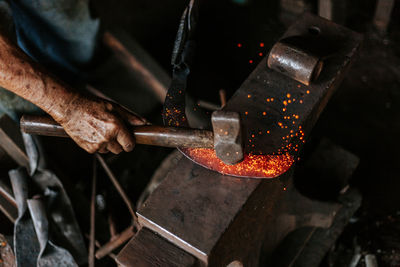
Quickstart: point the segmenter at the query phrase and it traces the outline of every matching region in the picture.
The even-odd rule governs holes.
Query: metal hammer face
[[[237,112],[227,111],[216,111],[212,113],[212,118],[211,118],[214,135],[214,147],[217,157],[221,159],[224,163],[228,164],[233,165],[240,162],[244,158],[243,145],[241,131],[240,117]]]

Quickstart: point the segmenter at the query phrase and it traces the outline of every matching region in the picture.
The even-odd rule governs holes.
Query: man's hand
[[[39,64],[30,58],[3,34],[0,29],[0,86],[20,96],[33,103],[49,114],[59,123],[63,126],[65,130],[77,144],[90,153],[99,152],[109,152],[118,153],[123,151],[130,151],[134,148],[135,142],[133,135],[129,130],[131,125],[142,125],[146,123],[144,119],[141,118],[117,104],[97,98],[91,98],[84,96],[50,73]]]
[[[98,152],[103,153],[111,152],[117,154],[123,151],[129,152],[134,148],[135,144],[134,136],[130,130],[130,126],[135,125],[145,125],[146,121],[128,110],[117,104],[98,98],[91,99],[81,96],[76,98],[67,105],[65,112],[61,113],[59,117],[55,118],[63,127],[69,136],[81,147],[85,150],[90,153]]]

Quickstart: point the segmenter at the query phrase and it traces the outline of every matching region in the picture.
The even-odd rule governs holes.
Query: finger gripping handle
[[[132,129],[132,132],[136,140],[136,143],[148,145],[168,147],[180,147],[203,148],[214,148],[214,139],[213,132],[205,130],[195,129],[191,129],[176,127],[166,127],[151,125],[147,125],[145,126],[137,126]],[[20,121],[20,126],[22,131],[29,134],[62,137],[69,137],[61,125],[60,125],[49,116],[45,116],[23,115]]]

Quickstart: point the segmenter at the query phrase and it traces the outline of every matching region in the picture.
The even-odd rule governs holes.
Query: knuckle
[[[112,135],[119,131],[121,128],[121,124],[117,119],[113,119],[115,120],[110,121],[107,126],[108,130],[110,131]]]

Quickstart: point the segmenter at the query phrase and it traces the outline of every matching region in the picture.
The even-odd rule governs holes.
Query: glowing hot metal
[[[214,149],[208,149],[199,148],[195,149],[182,149],[183,153],[198,164],[222,174],[240,177],[259,178],[273,178],[279,176],[287,171],[291,167],[294,162],[293,156],[287,153],[279,155],[260,155],[246,154],[240,163],[233,165],[228,165],[222,162],[216,155]]]

